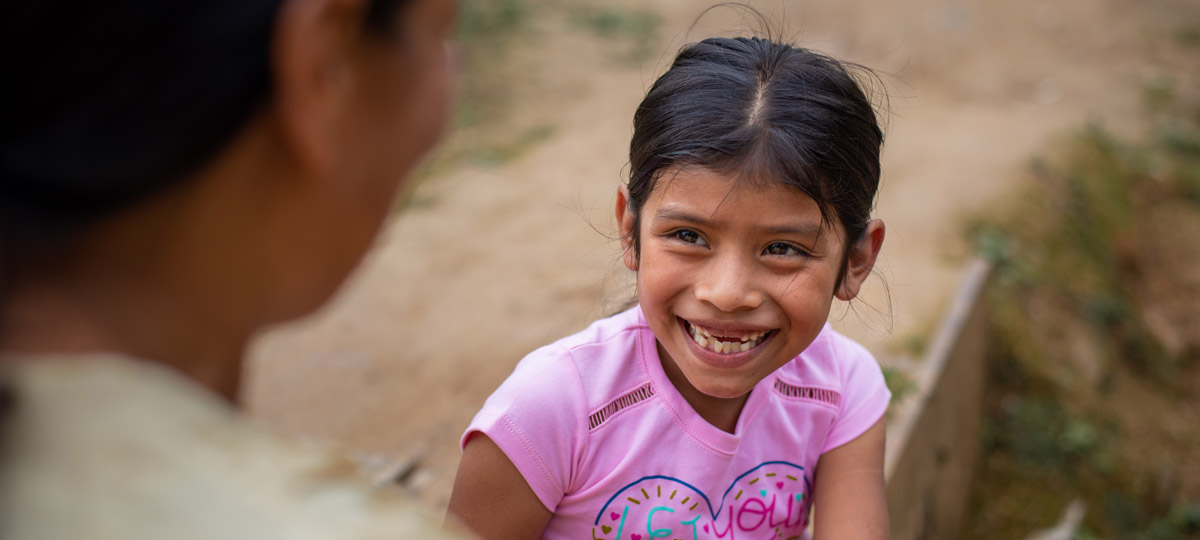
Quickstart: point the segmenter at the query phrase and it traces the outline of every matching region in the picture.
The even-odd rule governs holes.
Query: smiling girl
[[[464,452],[450,505],[451,512],[486,539],[566,539],[621,540],[739,538],[790,540],[804,538],[812,515],[817,539],[874,539],[888,537],[883,475],[884,415],[890,396],[877,363],[865,349],[832,329],[826,323],[833,299],[852,300],[871,271],[884,238],[884,224],[869,215],[879,183],[882,134],[870,102],[844,63],[803,49],[761,38],[720,38],[687,46],[649,91],[635,114],[630,183],[618,189],[615,213],[624,249],[624,264],[637,273],[638,306],[529,354],[485,404],[462,438]]]

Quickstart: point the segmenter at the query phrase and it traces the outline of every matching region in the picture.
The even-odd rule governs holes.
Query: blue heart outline
[[[711,502],[705,493],[689,483],[670,476],[656,475],[642,477],[622,487],[605,503],[597,515],[594,525],[598,525],[605,512],[616,499],[632,487],[646,480],[660,479],[678,483],[686,486],[702,498],[708,507],[712,520],[716,521],[728,495],[741,479],[768,465],[783,465],[795,468],[801,472],[800,476],[804,481],[806,493],[811,493],[811,486],[804,467],[785,461],[766,461],[740,475],[731,482],[722,497],[720,507],[713,513]]]

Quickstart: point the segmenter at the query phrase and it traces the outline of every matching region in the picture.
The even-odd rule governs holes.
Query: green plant
[[[493,145],[473,149],[468,156],[470,162],[478,166],[487,167],[493,167],[503,165],[524,154],[535,145],[552,137],[555,131],[552,126],[544,125],[538,125],[527,130],[511,140]]]
[[[1200,260],[1200,158],[1200,104],[1184,105],[1168,78],[1148,85],[1144,97],[1150,129],[1143,140],[1121,139],[1098,125],[1089,125],[1050,156],[1032,161],[1029,189],[1008,206],[968,223],[966,229],[979,254],[992,262],[995,268],[988,292],[992,336],[988,392],[981,432],[981,459],[967,537],[1019,537],[1056,521],[1055,511],[1077,496],[1090,508],[1078,538],[1186,539],[1200,537],[1200,494],[1161,480],[1164,476],[1199,474],[1180,457],[1193,454],[1197,435],[1171,426],[1173,411],[1200,404],[1200,334],[1191,323],[1195,314],[1194,276]],[[1146,309],[1168,313],[1152,326]],[[1166,345],[1163,336],[1173,336],[1174,345]]]
[[[898,368],[890,366],[883,366],[882,369],[886,385],[892,394],[891,403],[898,403],[906,397],[918,389],[914,380],[904,371]]]
[[[477,42],[494,39],[510,34],[521,29],[530,14],[525,0],[463,0],[460,4],[460,11],[457,39],[467,47]]]

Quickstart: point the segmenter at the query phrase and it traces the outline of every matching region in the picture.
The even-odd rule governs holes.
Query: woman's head
[[[207,2],[169,2],[141,1],[97,2],[38,0],[11,5],[2,21],[3,61],[10,82],[0,87],[2,125],[0,153],[0,203],[6,219],[31,221],[5,224],[10,227],[37,224],[67,226],[101,216],[180,182],[213,157],[273,95],[271,52],[274,26],[282,0],[250,0]],[[394,15],[408,0],[373,1],[363,24],[380,33],[391,31]]]
[[[33,312],[31,292],[57,291],[62,300],[96,304],[67,310],[134,326],[138,317],[160,309],[154,321],[184,316],[225,333],[248,333],[264,324],[306,314],[325,301],[362,257],[409,173],[440,137],[449,108],[452,78],[447,42],[453,31],[457,6],[453,0],[207,0],[202,2],[39,0],[8,1],[0,21],[0,60],[7,78],[0,88],[0,299],[0,322],[12,337],[18,310]],[[136,301],[163,306],[115,306]]]
[[[300,159],[328,159],[328,141],[313,141],[312,130],[332,128],[344,131],[327,135],[354,141],[362,155],[343,157],[345,170],[332,171],[352,183],[351,174],[387,175],[385,188],[394,188],[438,136],[448,96],[443,40],[453,18],[453,2],[446,0],[230,0],[201,2],[32,0],[10,3],[0,21],[0,58],[8,77],[0,93],[0,197],[0,270],[8,280],[21,268],[56,253],[99,222],[189,182],[207,168],[254,122],[273,114],[290,153],[311,154]],[[356,103],[320,104],[348,80],[355,85]],[[405,80],[384,80],[390,68]],[[311,117],[317,114],[338,115],[338,121]]]
[[[679,53],[670,69],[655,82],[636,111],[630,151],[629,203],[635,216],[667,172],[685,167],[698,167],[735,175],[740,181],[781,183],[800,191],[817,203],[826,225],[838,223],[846,230],[846,242],[858,241],[868,221],[880,178],[880,153],[883,137],[872,104],[853,75],[854,67],[808,50],[759,38],[712,38],[688,46]],[[632,243],[635,255],[640,247],[636,226]]]

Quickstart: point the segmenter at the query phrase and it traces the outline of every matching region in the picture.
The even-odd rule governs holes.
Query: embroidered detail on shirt
[[[645,476],[617,490],[597,514],[591,526],[592,540],[652,540],[658,538],[674,538],[700,540],[734,540],[748,533],[754,538],[766,538],[774,540],[800,540],[809,520],[811,486],[808,474],[804,467],[784,461],[769,461],[760,464],[734,479],[718,500],[687,481],[664,475]],[[580,531],[583,538],[587,538],[586,531]]]
[[[786,396],[796,398],[817,401],[836,407],[840,405],[840,393],[833,390],[811,387],[805,387],[790,385],[777,378],[774,384],[774,388],[780,393]]]
[[[654,395],[654,391],[649,383],[648,383],[616,399],[589,416],[589,430],[594,430],[609,418],[610,416],[623,409],[645,400]]]

